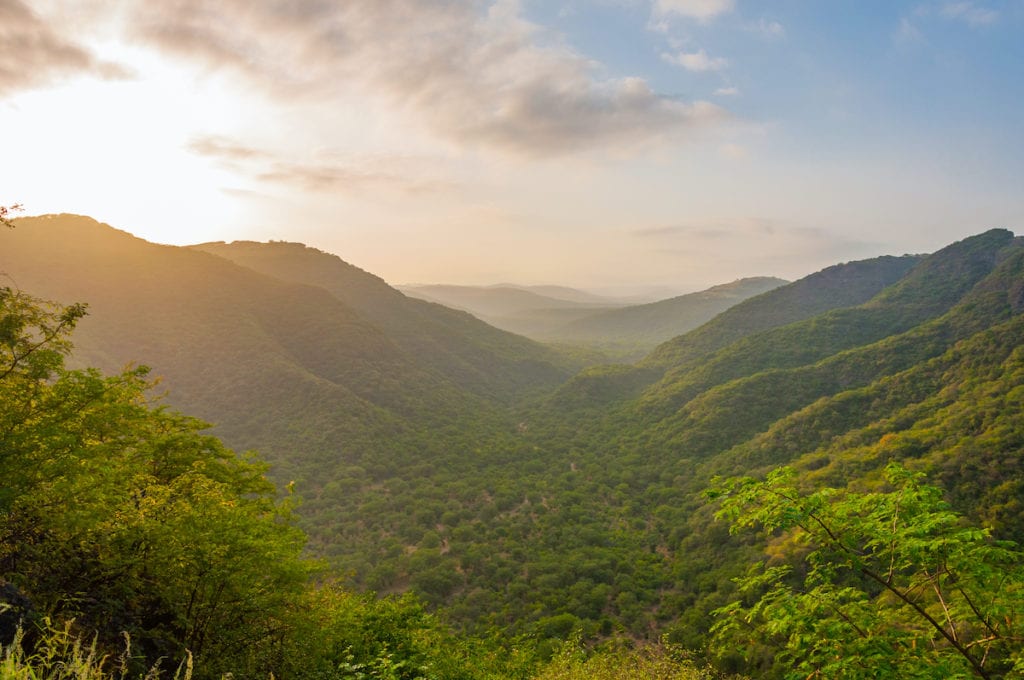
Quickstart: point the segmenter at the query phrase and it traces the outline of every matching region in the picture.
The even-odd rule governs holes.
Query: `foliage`
[[[710,680],[721,676],[709,669],[701,667],[690,659],[686,653],[673,645],[659,644],[646,644],[637,648],[612,645],[596,650],[589,651],[580,646],[578,637],[567,641],[550,662],[534,676],[535,680]]]
[[[723,499],[718,517],[730,520],[733,532],[759,525],[769,538],[776,556],[752,569],[738,581],[745,598],[719,609],[715,631],[724,650],[752,635],[754,641],[780,648],[778,659],[789,667],[788,677],[862,678],[875,677],[941,678],[975,676],[989,679],[1024,669],[1024,553],[1011,543],[993,541],[986,530],[965,525],[943,500],[940,488],[923,484],[922,477],[892,463],[885,471],[889,490],[867,493],[844,492],[829,488],[802,494],[790,467],[774,471],[762,483],[746,477],[721,484],[711,494]]]
[[[291,525],[289,501],[279,502],[261,464],[235,456],[216,439],[200,433],[206,424],[147,403],[145,368],[106,378],[94,370],[68,371],[61,364],[69,347],[66,335],[85,311],[78,305],[62,308],[38,302],[24,293],[4,289],[0,291],[0,449],[0,478],[6,480],[0,502],[0,575],[26,592],[37,608],[97,633],[101,647],[111,645],[124,632],[130,633],[144,662],[189,648],[206,674],[219,663],[239,667],[251,661],[259,663],[280,626],[280,614],[303,585],[311,567],[299,557],[304,537]]]
[[[702,326],[661,345],[644,360],[644,365],[666,368],[687,366],[696,367],[707,357],[719,350],[750,335],[809,319],[835,309],[859,305],[868,301],[887,287],[900,281],[922,258],[915,256],[885,256],[867,260],[834,265],[795,282],[737,304]]]
[[[130,635],[125,634],[118,664],[120,671],[113,673],[108,670],[109,660],[99,649],[95,637],[90,644],[83,643],[82,639],[74,634],[70,622],[59,628],[46,620],[40,639],[33,646],[33,652],[26,651],[23,634],[20,630],[14,640],[0,648],[0,680],[125,680],[136,677],[145,680],[156,680],[164,676],[159,661],[145,672],[135,675],[129,674],[129,660],[132,656]],[[192,680],[192,657],[187,654],[173,671],[172,680]]]

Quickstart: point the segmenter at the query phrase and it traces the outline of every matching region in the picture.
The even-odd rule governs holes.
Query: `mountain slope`
[[[569,342],[597,344],[626,343],[649,349],[660,343],[685,333],[703,324],[739,302],[786,284],[785,280],[769,277],[752,277],[716,286],[706,290],[647,304],[594,313],[547,332],[544,338]]]
[[[531,287],[508,285],[484,286],[423,285],[400,287],[402,291],[411,296],[468,312],[491,325],[504,330],[543,341],[551,330],[596,312],[622,307],[625,303],[555,286]]]
[[[842,351],[869,344],[886,337],[904,332],[949,310],[996,267],[1002,249],[1013,244],[1013,234],[1005,230],[993,230],[948,246],[923,260],[896,283],[862,305],[833,310],[807,320],[771,329],[742,338],[716,352],[684,362],[675,354],[675,363],[662,379],[645,394],[641,408],[647,420],[668,416],[698,394],[713,386],[770,369],[794,368],[811,364]],[[666,361],[660,348],[655,361]],[[675,346],[686,346],[681,340]]]
[[[900,257],[886,256],[866,260],[834,265],[790,284],[738,304],[697,329],[661,345],[644,360],[644,365],[664,367],[688,365],[696,358],[705,356],[739,339],[755,333],[810,318],[830,310],[864,303],[905,276],[920,261],[921,256],[904,256]]]
[[[577,364],[538,343],[494,328],[465,313],[405,296],[379,278],[345,262],[338,257],[297,243],[271,242],[202,243],[191,248],[223,257],[238,264],[283,280],[317,286],[328,291],[382,331],[394,343],[424,366],[436,371],[462,388],[493,400],[509,403],[529,392],[552,387],[568,377],[570,368],[578,368]]]
[[[540,293],[525,287],[509,285],[481,286],[468,286],[437,284],[412,286],[402,286],[398,289],[409,295],[446,305],[450,307],[467,311],[481,318],[514,318],[537,310],[550,309],[594,309],[615,306],[611,300],[580,299],[581,295],[571,295],[564,297]],[[546,292],[558,292],[552,291],[549,287]]]
[[[557,410],[584,411],[606,408],[608,404],[634,398],[663,377],[668,369],[673,368],[680,374],[701,368],[717,351],[743,338],[813,317],[831,310],[864,303],[906,275],[923,258],[916,256],[882,257],[832,266],[791,283],[747,299],[729,308],[698,328],[663,343],[634,367],[592,367],[580,372],[555,393],[549,406]]]
[[[85,217],[63,215],[18,219],[15,229],[0,231],[0,269],[26,291],[62,302],[85,301],[90,308],[76,335],[76,363],[115,370],[130,362],[149,364],[169,391],[169,403],[217,424],[216,432],[238,449],[257,447],[272,461],[289,470],[296,459],[308,467],[314,460],[351,462],[394,441],[402,432],[466,421],[466,413],[484,414],[488,406],[418,360],[356,311],[323,288],[286,282],[254,271],[208,253],[149,243]]]

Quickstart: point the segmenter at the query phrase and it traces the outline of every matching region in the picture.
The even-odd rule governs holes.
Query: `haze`
[[[1024,141],[1018,116],[1024,101],[1024,2],[756,2],[725,0],[592,0],[460,2],[352,0],[338,3],[261,1],[93,2],[0,1],[0,136],[5,163],[0,164],[1,203],[22,202],[29,213],[85,213],[155,242],[179,244],[239,239],[300,241],[336,254],[395,283],[552,283],[623,290],[656,284],[687,291],[751,275],[797,278],[834,262],[878,255],[930,251],[972,233],[1021,224]]]

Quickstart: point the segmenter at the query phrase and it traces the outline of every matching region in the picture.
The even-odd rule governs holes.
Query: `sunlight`
[[[242,128],[245,124],[239,99],[212,76],[196,82],[192,74],[135,49],[129,56],[135,73],[128,79],[104,80],[80,77],[49,89],[25,93],[0,107],[0,128],[17,133],[6,136],[4,155],[19,162],[0,167],[0,180],[5,192],[25,205],[28,213],[75,212],[95,215],[113,223],[137,225],[140,234],[155,241],[180,244],[204,238],[212,226],[228,220],[236,209],[221,187],[239,187],[239,178],[186,150],[190,139],[200,132]],[[108,45],[104,56],[129,57],[127,47]]]

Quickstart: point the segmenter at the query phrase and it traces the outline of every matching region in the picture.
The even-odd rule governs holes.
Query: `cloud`
[[[778,21],[761,18],[756,24],[752,24],[748,29],[768,38],[782,38],[785,34],[785,27]]]
[[[665,226],[638,228],[632,230],[632,236],[644,239],[653,239],[676,240],[680,237],[684,237],[688,240],[715,240],[727,238],[748,239],[746,238],[771,236],[775,234],[777,226],[773,220],[760,217],[737,217],[704,220]]]
[[[974,27],[988,25],[996,22],[1000,16],[997,11],[979,5],[975,2],[968,0],[963,1],[949,2],[942,5],[938,12],[945,18],[962,21]]]
[[[678,15],[703,21],[708,21],[721,14],[732,11],[735,4],[734,0],[654,0],[653,13],[657,16]]]
[[[266,159],[272,157],[269,153],[252,147],[246,146],[223,137],[206,135],[193,138],[189,143],[186,148],[196,154],[218,159],[225,162],[236,163]]]
[[[720,146],[719,151],[722,156],[731,160],[745,160],[749,158],[750,154],[748,149],[741,145],[733,143],[727,143]]]
[[[815,269],[846,260],[875,256],[884,250],[884,244],[853,238],[841,231],[790,223],[763,216],[712,218],[665,226],[635,229],[630,232],[648,251],[685,263],[689,271],[710,281],[736,266],[735,275],[749,276],[753,271],[772,272],[790,278],[798,278]]]
[[[0,97],[19,91],[40,87],[60,78],[72,75],[86,73],[109,79],[129,77],[128,71],[121,66],[99,60],[89,51],[66,36],[60,34],[51,24],[40,17],[27,5],[20,0],[0,0]]]
[[[902,17],[899,25],[892,37],[895,44],[899,46],[910,47],[924,43],[925,39],[922,33],[908,17]]]
[[[600,79],[595,64],[572,50],[556,36],[523,19],[514,0],[497,0],[481,11],[481,5],[471,0],[349,0],[341,3],[322,0],[294,3],[275,0],[170,0],[158,3],[139,3],[129,22],[140,40],[185,59],[198,60],[210,69],[230,69],[244,74],[275,98],[292,100],[305,99],[329,104],[341,92],[381,99],[455,144],[499,149],[527,156],[550,156],[601,147],[620,146],[652,141],[726,116],[722,110],[707,102],[684,102],[659,94],[640,78]]]
[[[741,93],[738,87],[732,86],[725,86],[719,88],[714,91],[715,96],[737,96]]]
[[[336,154],[324,153],[313,154],[312,158],[296,158],[288,154],[280,154],[254,147],[221,136],[198,136],[185,145],[189,151],[214,160],[229,169],[261,182],[289,185],[310,192],[348,193],[382,188],[417,193],[436,190],[450,185],[434,179],[422,179],[431,175],[427,167],[416,167],[415,159],[384,155],[369,157],[351,158]]]
[[[704,49],[692,53],[678,52],[674,54],[668,53],[662,53],[662,59],[668,62],[682,67],[689,71],[698,72],[716,71],[724,69],[728,66],[728,61],[723,58],[714,58],[709,56]]]

